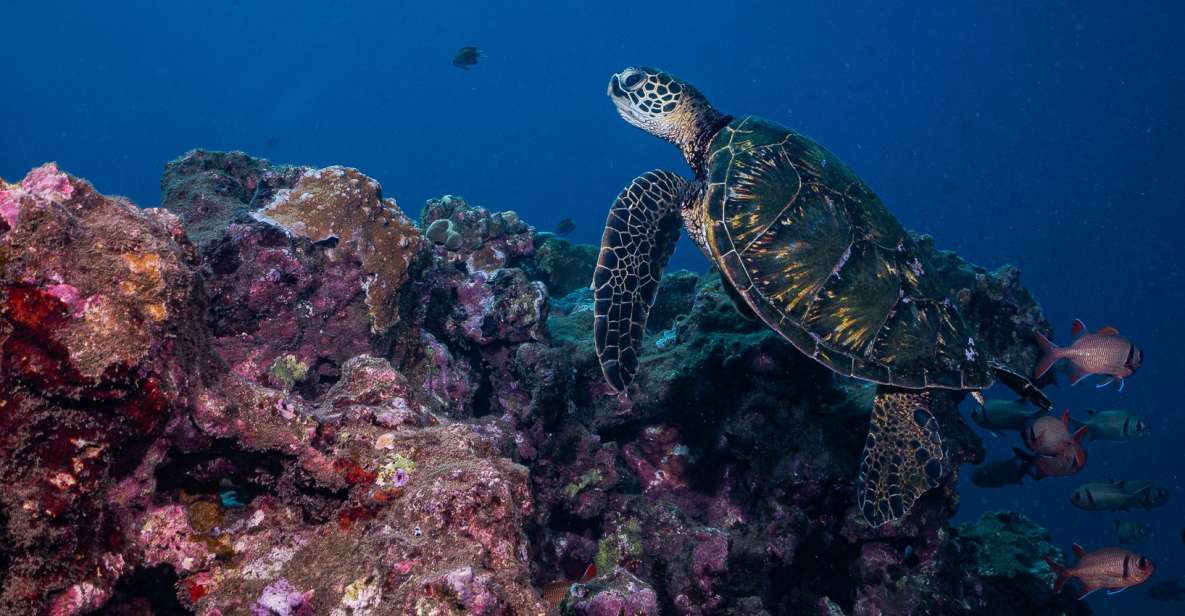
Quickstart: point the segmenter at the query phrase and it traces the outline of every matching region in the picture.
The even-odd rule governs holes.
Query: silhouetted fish
[[[1159,601],[1169,601],[1178,602],[1185,601],[1185,587],[1180,579],[1169,580],[1161,581],[1151,586],[1148,590],[1148,595],[1153,599]]]
[[[985,399],[978,408],[972,411],[971,415],[976,424],[986,429],[994,432],[998,430],[1024,430],[1029,423],[1044,415],[1045,411],[1041,409],[1029,409],[1025,400],[1012,401],[995,399]]]
[[[564,236],[574,231],[576,227],[575,223],[570,218],[566,218],[557,223],[554,234]]]
[[[1142,522],[1131,520],[1115,520],[1114,525],[1119,543],[1132,544],[1143,543],[1147,541],[1151,534],[1151,528],[1149,524]]]
[[[273,148],[277,146],[280,142],[280,138],[273,136],[267,138],[265,142],[265,146],[269,148]]]
[[[467,71],[470,66],[477,64],[482,54],[479,48],[472,46],[461,47],[454,57],[451,63],[456,67]]]
[[[1071,421],[1074,425],[1085,426],[1089,428],[1090,440],[1130,441],[1144,438],[1149,432],[1149,427],[1140,417],[1128,411],[1118,410],[1107,410],[1103,411],[1087,410],[1088,418],[1084,422],[1071,417]]]
[[[986,488],[996,488],[1016,484],[1021,484],[1024,476],[1029,472],[1031,464],[1018,457],[1014,457],[1006,460],[986,463],[975,468],[971,475],[971,480],[974,485]]]
[[[1092,482],[1084,484],[1073,492],[1070,499],[1071,504],[1081,509],[1097,511],[1102,510],[1125,511],[1137,508],[1151,509],[1163,506],[1169,500],[1170,494],[1168,490],[1149,481],[1113,480],[1106,482]]]

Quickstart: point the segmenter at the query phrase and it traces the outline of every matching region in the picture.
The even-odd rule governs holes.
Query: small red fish
[[[561,602],[567,594],[571,586],[576,583],[585,583],[591,580],[597,576],[597,569],[595,563],[589,565],[579,579],[575,580],[560,580],[546,584],[541,588],[541,592],[544,602],[553,607],[559,607]]]
[[[1154,564],[1147,558],[1122,548],[1112,547],[1100,549],[1093,553],[1088,553],[1079,544],[1073,544],[1072,549],[1078,563],[1072,567],[1061,566],[1047,557],[1046,561],[1057,575],[1053,589],[1055,593],[1060,592],[1070,578],[1078,578],[1082,584],[1082,588],[1077,598],[1080,600],[1098,589],[1106,589],[1108,595],[1120,593],[1127,588],[1144,582],[1151,576],[1155,568]]]
[[[1095,373],[1109,377],[1097,386],[1103,387],[1118,379],[1120,391],[1123,389],[1125,378],[1135,373],[1142,363],[1143,351],[1121,336],[1115,327],[1106,327],[1094,333],[1085,333],[1086,327],[1082,321],[1076,319],[1072,326],[1072,333],[1076,338],[1069,347],[1058,347],[1039,332],[1034,332],[1035,337],[1044,354],[1035,368],[1034,378],[1040,378],[1060,359],[1069,359],[1072,364],[1072,385]]]
[[[1022,431],[1022,441],[1034,452],[1040,454],[1061,454],[1068,448],[1080,444],[1089,431],[1088,426],[1083,426],[1073,433],[1069,431],[1071,419],[1067,408],[1060,418],[1049,415],[1042,416],[1029,423],[1026,429]]]
[[[1082,427],[1072,434],[1068,431],[1070,411],[1066,410],[1060,419],[1050,416],[1043,416],[1033,421],[1022,433],[1023,442],[1032,450],[1032,454],[1013,448],[1017,458],[1031,465],[1034,471],[1034,478],[1038,480],[1045,477],[1073,475],[1083,468],[1088,457],[1082,443],[1089,431],[1087,427]]]

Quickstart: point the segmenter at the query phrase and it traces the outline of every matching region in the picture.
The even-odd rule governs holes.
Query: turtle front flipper
[[[875,398],[857,484],[858,504],[866,522],[875,527],[902,518],[922,494],[937,486],[946,473],[946,463],[937,422],[930,410],[930,394],[925,391],[908,391],[881,386]]]
[[[654,301],[662,272],[677,242],[681,225],[680,206],[691,192],[689,182],[675,173],[656,169],[638,176],[619,194],[609,213],[592,284],[594,295],[594,335],[596,352],[605,378],[614,391],[622,392],[630,385],[636,374],[641,344],[649,312]]]

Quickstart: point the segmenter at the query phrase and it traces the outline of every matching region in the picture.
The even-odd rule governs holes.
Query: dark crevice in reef
[[[472,399],[472,416],[478,418],[487,416],[494,412],[494,386],[492,381],[493,377],[488,370],[478,371],[479,377],[477,383],[477,388]],[[466,358],[475,365],[485,365],[484,361],[479,354],[473,353]]]
[[[347,499],[348,491],[344,489],[335,490],[318,485],[294,463],[294,457],[274,452],[258,452],[241,449],[232,439],[216,439],[210,447],[195,453],[184,453],[172,449],[167,461],[156,470],[158,489],[163,492],[185,493],[191,497],[202,495],[217,497],[225,503],[247,503],[262,494],[270,494],[298,506],[308,523],[325,523]]]
[[[597,518],[583,518],[562,510],[552,512],[547,528],[557,532],[567,532],[577,535],[588,536],[594,539],[599,539],[601,535],[601,521]]]
[[[196,613],[186,608],[178,599],[177,592],[179,578],[173,567],[166,565],[160,565],[151,568],[138,567],[121,577],[116,585],[111,599],[104,608],[94,613],[98,616],[125,616],[139,614],[150,614],[154,616],[184,616]]]
[[[315,400],[326,392],[341,379],[341,368],[333,359],[322,358],[309,367],[308,377],[295,385],[293,391],[306,400]]]

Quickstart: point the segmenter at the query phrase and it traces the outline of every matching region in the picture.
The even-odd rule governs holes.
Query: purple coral
[[[312,591],[301,592],[292,585],[288,580],[281,578],[265,588],[251,609],[252,616],[310,616],[314,613],[311,601]]]

